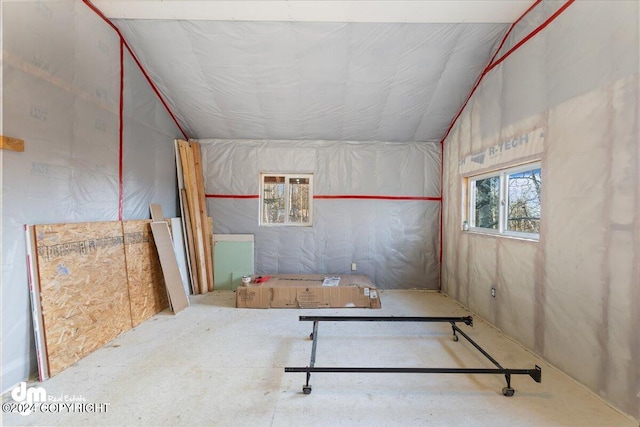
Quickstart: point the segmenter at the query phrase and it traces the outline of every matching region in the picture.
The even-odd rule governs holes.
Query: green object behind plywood
[[[247,275],[252,275],[254,272],[254,246],[253,235],[237,234],[214,234],[214,289],[219,290],[235,290],[241,283],[242,276]]]

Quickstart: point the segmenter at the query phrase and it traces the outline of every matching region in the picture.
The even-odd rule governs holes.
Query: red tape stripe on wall
[[[118,220],[122,221],[123,219],[124,202],[123,169],[123,144],[124,122],[124,45],[122,37],[119,44],[120,48],[120,84],[119,91],[120,89],[119,112],[119,178],[118,187],[119,191],[118,208]]]
[[[448,128],[441,140],[441,145],[442,151],[441,155],[442,165],[444,165],[444,143],[459,118],[484,77],[489,72],[542,30],[546,27],[571,5],[576,0],[569,0],[543,23],[526,36],[499,59],[495,59],[499,53],[510,34],[517,24],[537,6],[541,3],[542,0],[536,0],[510,27],[498,47],[488,64],[479,76],[477,80],[459,111],[455,115]],[[439,254],[441,270],[442,270],[443,248],[444,231],[443,228],[443,213],[441,210],[440,229],[440,254]],[[443,167],[441,170],[441,187],[443,184]]]
[[[83,0],[83,3],[95,13],[115,31],[119,38],[120,42],[120,78],[119,87],[120,91],[119,112],[119,148],[118,163],[119,167],[118,176],[118,220],[123,220],[124,208],[123,160],[124,116],[124,48],[126,48],[142,73],[150,86],[172,119],[183,136],[185,140],[189,139],[166,102],[140,62],[118,28],[89,0]]]
[[[90,0],[83,0],[83,3],[89,7],[93,11],[111,27],[118,35],[121,41],[129,52],[152,89],[182,134],[185,140],[189,139],[187,135],[178,122],[175,116],[153,82],[124,37],[117,26],[114,25],[96,6],[92,4]]]
[[[377,200],[410,200],[433,201],[441,201],[441,197],[433,197],[411,196],[389,196],[367,195],[313,195],[314,199],[354,199]]]
[[[491,60],[482,72],[476,82],[462,106],[450,124],[450,125],[441,141],[443,144],[474,93],[486,74],[502,62],[509,56],[546,27],[571,5],[576,0],[569,0],[544,22],[526,36],[499,59],[495,60],[495,58],[504,44],[506,40],[517,23],[521,20],[539,4],[541,3],[541,0],[537,0],[520,18],[513,23],[501,42],[498,49],[494,54]]]
[[[349,199],[372,200],[392,200],[409,201],[413,200],[422,201],[442,201],[441,197],[406,196],[390,196],[368,195],[314,195],[313,199]],[[234,199],[258,199],[260,195],[244,195],[222,194],[206,194],[206,198],[214,198],[221,199],[225,198]]]
[[[205,194],[206,199],[207,198],[222,198],[243,199],[255,199],[259,198],[259,195],[242,195],[222,194]]]

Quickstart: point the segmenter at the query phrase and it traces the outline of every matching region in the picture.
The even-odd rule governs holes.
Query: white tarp
[[[255,234],[256,272],[260,274],[285,273],[310,273],[349,274],[352,262],[356,262],[357,274],[367,274],[378,287],[388,289],[439,289],[440,151],[440,143],[375,143],[307,141],[201,140],[204,161],[205,187],[208,194],[227,197],[208,198],[208,211],[214,219],[214,233]],[[298,172],[313,173],[314,210],[312,227],[259,227],[259,198],[244,199],[231,197],[259,195],[259,172]],[[363,198],[327,199],[318,196],[363,196]],[[395,197],[420,197],[426,199],[404,200]]]
[[[554,21],[487,74],[444,144],[444,235],[443,290],[559,368],[634,417],[640,418],[640,231],[639,67],[639,2],[588,1],[571,3]],[[541,129],[544,133],[539,152],[513,150],[496,167],[514,165],[536,158],[541,160],[542,176],[540,238],[537,242],[463,232],[463,177],[484,171],[488,168],[468,170],[468,159]],[[498,58],[555,13],[566,2],[542,2],[515,29]],[[490,288],[496,287],[496,298],[491,297]]]
[[[2,166],[2,278],[1,301],[2,391],[9,389],[37,370],[31,322],[24,228],[24,224],[60,223],[117,220],[119,215],[120,181],[123,184],[123,219],[149,218],[148,207],[150,202],[162,203],[165,215],[176,216],[176,185],[173,141],[180,133],[126,52],[124,56],[125,92],[122,182],[120,178],[119,117],[120,95],[120,43],[118,35],[81,1],[4,2],[2,13],[2,135],[24,139],[25,152],[0,151]]]
[[[119,19],[114,22],[132,43],[143,64],[168,98],[178,118],[191,138],[372,141],[429,141],[440,140],[508,26],[504,24],[408,24],[196,21],[132,20]]]

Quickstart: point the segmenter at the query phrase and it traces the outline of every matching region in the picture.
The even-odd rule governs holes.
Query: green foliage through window
[[[469,196],[469,224],[472,230],[528,237],[537,238],[540,231],[541,205],[541,169],[539,163],[527,165],[469,178],[468,192]]]
[[[476,196],[475,199],[475,226],[477,227],[497,230],[499,223],[499,197],[500,181],[499,177],[491,177],[475,181]]]
[[[312,225],[312,174],[261,174],[260,189],[260,225],[297,225],[308,226]]]
[[[507,185],[508,189],[507,194],[507,218],[506,229],[510,231],[533,233],[539,233],[540,221],[540,196],[541,178],[540,180],[541,168],[509,174]]]

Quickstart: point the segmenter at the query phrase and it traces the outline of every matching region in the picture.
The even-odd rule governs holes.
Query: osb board
[[[50,375],[53,376],[132,327],[126,272],[122,226],[120,222],[97,222],[89,223],[35,225],[38,260],[41,305]]]
[[[151,220],[132,220],[122,222],[124,237],[127,276],[128,280],[132,323],[134,327],[168,307],[169,304],[157,250],[152,237],[151,230]]]

